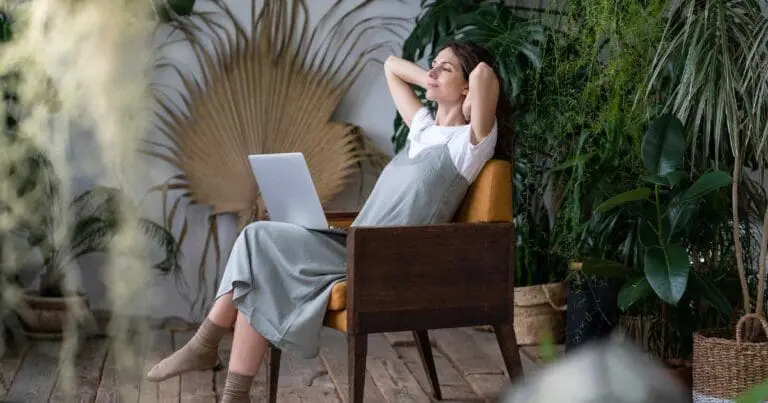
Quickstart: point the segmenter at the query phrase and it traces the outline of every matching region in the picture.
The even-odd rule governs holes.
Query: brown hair
[[[470,74],[479,63],[484,62],[492,68],[496,74],[499,81],[499,95],[497,103],[496,116],[498,128],[497,142],[493,158],[511,161],[513,150],[513,128],[511,120],[512,112],[511,104],[504,91],[504,82],[498,73],[496,59],[494,55],[486,49],[481,46],[469,41],[454,41],[443,45],[440,49],[450,48],[459,60],[465,80],[468,80]]]

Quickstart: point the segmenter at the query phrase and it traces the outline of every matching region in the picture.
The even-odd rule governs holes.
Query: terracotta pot
[[[74,319],[73,314],[73,308],[88,310],[89,306],[87,297],[83,295],[79,295],[64,297],[41,297],[38,290],[27,290],[24,295],[24,302],[27,306],[19,313],[28,338],[35,339],[54,340],[62,338],[63,331],[68,321]]]

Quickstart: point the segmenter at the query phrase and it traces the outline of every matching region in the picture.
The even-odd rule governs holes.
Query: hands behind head
[[[473,69],[469,76],[469,90],[462,105],[462,112],[466,121],[470,123],[471,117],[471,110],[473,97],[472,88],[482,88],[491,85],[495,82],[498,86],[498,78],[496,75],[494,70],[485,62],[481,62]]]

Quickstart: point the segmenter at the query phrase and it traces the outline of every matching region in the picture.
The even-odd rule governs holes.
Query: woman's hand
[[[411,84],[426,88],[427,84],[427,72],[417,65],[411,62],[395,56],[389,56],[385,62],[384,67],[385,75],[390,92],[396,107],[403,120],[404,123],[410,127],[414,114],[423,106],[411,88]]]

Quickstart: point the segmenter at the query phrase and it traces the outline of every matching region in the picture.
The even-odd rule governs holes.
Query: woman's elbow
[[[395,61],[396,56],[392,55],[389,55],[386,59],[383,66],[384,67],[384,71],[387,72],[391,71],[392,65]]]

